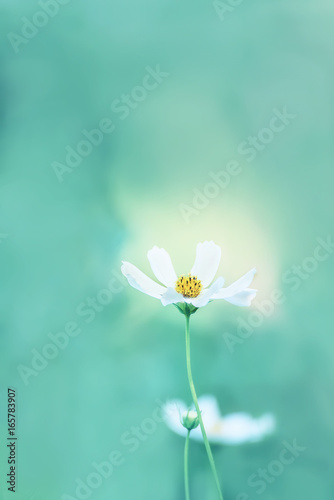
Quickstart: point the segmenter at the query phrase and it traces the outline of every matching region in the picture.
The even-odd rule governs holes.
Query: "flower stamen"
[[[186,298],[193,298],[197,297],[200,293],[202,289],[202,285],[200,280],[196,276],[190,275],[184,275],[180,276],[176,282],[175,286],[175,290]]]

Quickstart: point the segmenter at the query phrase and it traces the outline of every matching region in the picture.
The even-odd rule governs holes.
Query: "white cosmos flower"
[[[253,279],[256,269],[252,269],[232,284],[224,288],[224,280],[221,276],[212,283],[219,266],[221,255],[221,249],[213,241],[198,242],[195,261],[188,275],[177,276],[169,255],[165,249],[154,246],[148,253],[148,259],[153,272],[159,283],[154,281],[132,264],[128,262],[123,262],[121,270],[131,286],[144,293],[160,300],[164,306],[171,304],[185,303],[190,304],[197,308],[207,305],[210,300],[223,299],[237,306],[249,306],[256,294],[257,290],[248,288]]]
[[[211,395],[205,395],[198,399],[204,425],[208,439],[213,444],[237,445],[249,442],[256,442],[261,440],[274,431],[276,424],[274,416],[269,413],[265,414],[258,418],[254,418],[250,415],[246,413],[234,413],[223,416],[221,414],[215,397]],[[185,437],[187,432],[181,422],[182,415],[189,411],[184,402],[180,400],[174,400],[166,403],[163,408],[165,422],[169,428],[178,434]],[[191,430],[190,437],[195,440],[204,442],[200,427]]]

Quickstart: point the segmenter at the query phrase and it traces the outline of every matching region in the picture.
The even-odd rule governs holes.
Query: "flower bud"
[[[181,418],[181,422],[183,426],[184,427],[188,430],[190,431],[195,428],[198,427],[199,423],[199,419],[196,411],[192,410],[188,410],[188,411],[182,413]]]

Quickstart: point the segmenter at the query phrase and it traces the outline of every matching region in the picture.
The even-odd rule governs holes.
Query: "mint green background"
[[[292,265],[303,265],[316,249],[317,239],[333,235],[333,37],[334,7],[330,1],[244,1],[221,21],[210,2],[70,1],[15,54],[7,34],[21,32],[24,15],[30,20],[40,8],[36,1],[1,1],[1,11],[1,122],[1,210],[0,243],[1,280],[0,349],[1,392],[0,434],[6,438],[6,393],[8,385],[17,389],[18,459],[17,500],[57,500],[65,493],[75,496],[75,480],[93,473],[92,462],[104,462],[113,450],[122,451],[125,462],[88,497],[96,500],[129,499],[183,499],[182,452],[184,442],[161,423],[133,454],[121,442],[122,434],[152,416],[157,400],[178,397],[190,402],[185,369],[183,318],[177,311],[124,285],[89,323],[76,310],[89,297],[96,297],[126,259],[152,275],[145,254],[155,243],[170,251],[178,273],[188,272],[193,262],[197,242],[212,239],[223,248],[220,272],[229,284],[255,265],[258,270],[254,285],[260,290],[254,310],[278,287],[287,299],[231,354],[222,334],[237,335],[240,318],[247,320],[251,311],[216,301],[193,316],[192,335],[193,371],[199,394],[215,393],[223,412],[245,411],[257,416],[271,410],[279,420],[277,434],[262,443],[237,447],[215,447],[214,452],[226,500],[247,500],[238,494],[246,492],[251,500],[259,496],[247,483],[249,476],[279,457],[283,440],[295,440],[307,449],[260,496],[264,499],[333,499],[333,307],[331,280],[334,258],[331,254],[303,279],[292,282]],[[60,184],[51,165],[53,161],[64,162],[66,146],[75,147],[83,138],[81,129],[94,129],[102,118],[110,118],[116,127]],[[25,385],[17,370],[19,365],[31,366],[33,348],[40,352],[50,340],[47,334],[61,332],[69,321],[76,321],[82,332]],[[195,188],[202,192],[210,179],[209,171],[223,171],[230,160],[237,160],[242,171],[186,224],[178,205],[192,203]],[[109,108],[112,102],[142,83],[147,67],[159,66],[170,75],[123,120]],[[239,144],[268,125],[275,109],[285,108],[297,117],[250,162],[238,152]],[[202,444],[191,444],[191,500],[217,498]],[[7,450],[1,438],[0,494],[5,499],[15,497],[4,488]]]

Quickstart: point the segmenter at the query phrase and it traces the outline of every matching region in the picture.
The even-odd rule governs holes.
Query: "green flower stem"
[[[189,447],[189,443],[190,429],[189,431],[188,429],[185,443],[184,454],[184,476],[185,492],[185,496],[186,500],[190,500],[189,487],[189,474],[188,467]]]
[[[190,345],[190,330],[189,328],[190,314],[185,314],[186,320],[186,329],[185,333],[186,337],[186,353],[187,371],[190,389],[199,420],[201,430],[206,450],[212,471],[215,480],[219,495],[220,500],[223,500],[223,497],[215,465],[214,460],[210,446],[206,433],[201,413],[199,406],[194,384],[192,376],[191,366]]]

